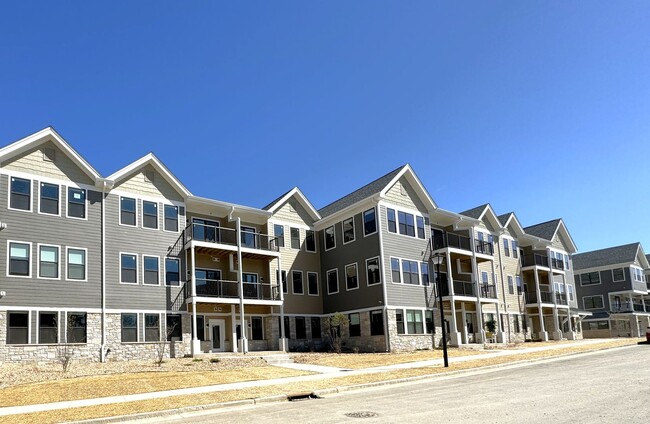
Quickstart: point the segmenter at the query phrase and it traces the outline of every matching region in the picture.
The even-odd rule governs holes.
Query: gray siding
[[[600,274],[601,284],[596,284],[584,286],[581,286],[580,281],[580,274],[575,274],[574,279],[576,288],[578,308],[582,310],[584,306],[582,298],[585,296],[603,295],[603,299],[604,309],[590,310],[591,311],[597,311],[610,310],[608,295],[608,291],[615,291],[611,289],[611,271],[601,271]],[[602,280],[606,276],[603,274],[609,274],[609,285]]]

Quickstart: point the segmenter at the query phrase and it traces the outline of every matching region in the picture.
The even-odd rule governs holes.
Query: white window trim
[[[290,226],[289,229],[289,234],[290,244],[289,248],[295,250],[301,250],[301,233],[300,228]],[[292,238],[291,231],[293,229],[299,230],[298,231],[298,246],[299,247],[295,248],[292,246],[293,240],[293,236]]]
[[[137,203],[141,203],[141,208],[140,215],[141,219],[140,224],[141,222],[140,228],[150,231],[160,231],[160,203],[156,201],[152,201],[143,199],[136,199],[136,210],[137,208]],[[156,228],[144,227],[144,202],[152,203],[156,204]],[[179,227],[180,225],[180,219],[179,221]],[[136,219],[137,222],[137,216]]]
[[[60,184],[56,184],[44,181],[38,181],[38,188],[37,213],[41,215],[50,216],[54,216],[61,217],[62,201],[62,187]],[[41,194],[42,184],[54,185],[58,185],[58,210],[56,214],[44,213],[40,211],[41,201]]]
[[[644,274],[643,270],[641,268],[634,266],[630,266],[630,268],[631,278],[633,282],[644,282],[643,278]],[[641,277],[641,280],[637,279],[637,274],[633,271],[635,270],[640,273]]]
[[[119,196],[118,204],[119,220],[119,225],[131,228],[138,228],[138,209],[139,211],[138,204],[138,199],[134,197],[124,196]],[[126,224],[122,222],[122,199],[130,199],[134,201],[135,207],[134,215],[135,217],[135,221],[134,225]]]
[[[7,206],[8,210],[30,213],[33,212],[33,195],[34,189],[33,187],[34,179],[32,178],[21,177],[10,174],[8,174],[8,186]],[[29,180],[30,184],[30,195],[29,208],[28,210],[12,208],[11,205],[11,178],[16,178],[20,179]]]
[[[308,253],[317,253],[317,234],[315,230],[311,229],[306,229],[305,232],[305,241],[304,243],[305,247],[304,251]],[[307,231],[311,231],[313,235],[314,243],[314,250],[308,250],[306,241],[307,239]]]
[[[15,240],[7,240],[6,268],[6,276],[10,278],[32,278],[32,274],[33,256],[32,242],[21,241]],[[28,266],[29,272],[27,276],[16,275],[12,275],[9,273],[10,269],[10,247],[11,243],[22,244],[29,245],[29,264]]]
[[[355,241],[356,239],[356,231],[354,219],[354,214],[353,216],[345,219],[341,221],[342,235],[342,239],[343,245],[349,244]],[[351,240],[346,242],[345,239],[345,228],[344,223],[347,221],[351,221],[352,225],[352,236],[353,236]]]
[[[286,233],[285,229],[285,225],[283,224],[278,223],[269,221],[269,226],[273,228],[273,230],[272,234],[274,238],[280,238],[276,233],[276,226],[282,228],[282,246],[278,245],[279,248],[287,248],[286,243],[286,236],[285,238]]]
[[[48,280],[61,280],[61,246],[57,245],[45,244],[38,243],[37,246],[37,271],[36,275],[37,279]],[[58,278],[46,277],[40,277],[40,261],[41,263],[40,251],[41,247],[52,247],[57,249],[57,272]]]
[[[392,284],[403,284],[403,279],[401,266],[401,262],[400,258],[399,258],[391,256],[389,258],[389,262],[388,266],[390,274],[390,280]],[[398,267],[400,275],[400,281],[397,282],[393,280],[393,275],[392,260],[394,259],[398,261]]]
[[[359,269],[358,264],[359,263],[356,262],[345,265],[344,270],[345,280],[345,285],[346,291],[351,291],[358,290],[360,287],[359,274]],[[347,279],[347,269],[350,267],[355,267],[356,270],[357,286],[356,288],[348,288]]]
[[[41,344],[47,346],[51,346],[55,345],[60,344],[60,326],[61,322],[60,321],[61,315],[60,311],[55,311],[37,310],[35,316],[36,314],[36,344]],[[56,331],[56,343],[41,343],[40,336],[40,316],[42,312],[48,313],[52,313],[52,312],[56,313],[57,324]]]
[[[144,313],[138,312],[120,312],[120,344],[126,344],[141,343],[141,334],[140,334],[143,329],[141,325],[141,317],[144,318]],[[126,342],[122,341],[122,332],[123,328],[122,317],[123,314],[129,314],[136,315],[136,341]]]
[[[572,302],[575,301],[575,290],[573,286],[574,285],[567,284],[567,294],[569,295],[569,299],[568,300]]]
[[[142,285],[144,286],[148,286],[152,287],[161,286],[161,274],[160,269],[161,271],[160,257],[155,255],[147,255],[143,254],[142,257]],[[145,271],[146,273],[145,264],[145,259],[147,258],[153,258],[157,259],[157,265],[158,263],[157,269],[158,279],[157,284],[146,284],[145,281]]]
[[[307,271],[306,273],[307,277],[307,295],[310,296],[319,296],[319,292],[320,292],[319,288],[318,273],[316,272],[311,272]],[[309,275],[315,275],[316,277],[316,292],[315,294],[309,293]]]
[[[66,278],[65,276],[66,281],[83,282],[88,282],[88,249],[79,247],[66,246],[66,264],[65,268],[66,272]],[[84,251],[84,279],[70,279],[68,275],[69,250],[80,250]]]
[[[585,272],[578,274],[579,276],[580,286],[583,287],[588,287],[592,286],[601,285],[602,283],[601,279],[600,278],[600,271],[592,271],[590,272]],[[582,275],[590,274],[592,272],[597,272],[599,275],[599,282],[597,283],[583,284],[582,279]]]
[[[184,226],[181,221],[180,208],[185,207],[177,204],[172,203],[168,203],[162,202],[162,231],[168,233],[177,234],[184,230]],[[165,222],[166,221],[165,208],[167,206],[172,206],[177,208],[177,231],[171,231],[166,229]],[[187,216],[187,208],[185,208],[185,213]]]
[[[617,282],[624,282],[626,281],[625,277],[624,268],[620,267],[619,268],[615,268],[611,269],[612,279],[612,281],[616,283]],[[621,280],[616,280],[614,274],[614,270],[617,269],[621,269],[619,270],[623,271],[623,279]]]
[[[182,278],[181,267],[181,263],[180,258],[165,256],[164,261],[162,265],[163,271],[163,275],[161,281],[164,281],[164,285],[167,287],[181,287],[183,283]],[[169,259],[177,261],[179,266],[178,267],[179,272],[178,285],[175,285],[167,284],[166,275],[167,274],[166,267],[166,263],[167,259]]]
[[[379,223],[378,217],[377,208],[373,207],[371,208],[366,210],[362,212],[361,217],[363,229],[363,233],[364,237],[367,237],[378,233]],[[375,223],[375,231],[367,234],[365,232],[365,213],[371,211],[371,210],[374,211]]]
[[[299,270],[296,270],[292,269],[291,272],[291,291],[293,295],[305,295],[305,286],[304,275],[303,271]],[[295,291],[294,278],[294,273],[300,273],[301,277],[301,281],[302,293],[296,293]]]
[[[88,189],[72,186],[65,186],[66,194],[66,218],[84,221],[88,220],[89,211],[88,204]],[[84,203],[85,217],[83,218],[69,216],[69,208],[68,206],[70,201],[69,196],[69,190],[70,188],[84,191],[84,196],[85,200]]]
[[[140,285],[138,264],[139,262],[139,255],[135,253],[127,252],[118,252],[118,270],[119,274],[118,279],[120,284],[132,286]],[[121,260],[123,255],[135,256],[136,272],[136,283],[126,282],[122,282],[122,269]]]
[[[326,272],[326,281],[327,291],[328,295],[340,293],[340,281],[338,277],[338,268],[334,268],[336,269],[331,269],[327,271]],[[335,273],[336,277],[337,285],[337,290],[335,291],[330,291],[329,282],[329,274],[331,273]]]
[[[372,286],[381,285],[383,280],[382,277],[381,267],[381,263],[379,259],[379,256],[374,256],[376,257],[369,258],[365,260],[366,276],[366,280],[367,286]],[[379,268],[379,282],[375,283],[369,283],[368,274],[368,262],[376,259],[377,261],[377,265]]]
[[[517,290],[516,283],[514,276],[510,275],[507,275],[508,294],[510,295],[514,295]],[[511,286],[512,288],[512,293],[511,290]]]
[[[602,295],[590,295],[588,296],[584,296],[582,297],[583,309],[586,310],[593,310],[604,309],[605,307],[604,300],[604,296]],[[601,302],[603,306],[600,308],[586,308],[585,303],[585,299],[588,298],[596,298],[594,297],[599,297],[601,298]]]
[[[328,251],[332,250],[336,248],[336,228],[335,224],[332,225],[327,227],[323,230],[324,238],[324,251]],[[333,247],[327,248],[327,230],[332,227],[333,233],[333,239],[334,243]]]

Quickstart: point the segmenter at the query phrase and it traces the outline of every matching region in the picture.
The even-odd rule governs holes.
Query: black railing
[[[233,246],[237,246],[237,233],[235,229],[197,223],[193,223],[187,226],[184,232],[186,241],[194,240],[203,242],[223,244]],[[277,251],[279,250],[277,237],[265,234],[242,230],[240,233],[241,246],[245,248],[257,249],[271,251]]]
[[[496,299],[497,297],[496,285],[481,284],[480,289],[481,297],[484,298]]]
[[[474,289],[474,283],[466,281],[454,280],[453,284],[454,290],[454,295],[462,296],[477,297]]]
[[[552,266],[555,270],[556,269],[564,270],[564,261],[561,259],[552,258]]]
[[[634,303],[633,306],[634,311],[640,312],[644,312],[644,305],[639,303]]]
[[[227,280],[196,279],[196,295],[206,297],[235,298],[239,298],[239,282]],[[243,282],[243,299],[269,300],[279,300],[279,292],[276,284]],[[186,284],[185,289],[186,297],[191,297],[191,284]]]
[[[187,297],[186,285],[188,284],[183,284],[183,285],[180,289],[178,294],[175,299],[171,302],[170,306],[170,310],[173,311],[180,311]]]
[[[445,232],[446,233],[438,233],[434,235],[433,240],[433,250],[441,249],[446,247],[457,248],[463,250],[471,251],[471,247],[470,238],[468,237],[457,234]]]
[[[565,293],[556,293],[556,303],[562,305],[568,305],[568,301],[567,297]]]
[[[553,303],[552,297],[552,293],[550,292],[540,292],[541,300],[541,302],[538,301],[537,293],[535,292],[531,292],[533,293],[527,293],[526,296],[526,303],[530,304],[537,303]]]
[[[476,253],[479,253],[489,255],[493,255],[494,253],[494,247],[492,242],[475,239],[475,249]]]
[[[536,254],[532,254],[528,255],[525,255],[521,257],[522,263],[522,267],[535,266],[535,265],[547,267],[549,266],[548,257],[544,255]]]

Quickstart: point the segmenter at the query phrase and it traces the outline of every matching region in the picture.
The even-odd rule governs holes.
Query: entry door
[[[211,342],[212,350],[217,351],[224,351],[225,337],[225,320],[219,319],[216,320],[212,319],[209,322]]]

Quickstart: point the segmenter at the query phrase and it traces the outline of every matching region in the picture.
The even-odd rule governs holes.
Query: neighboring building
[[[650,323],[650,298],[647,274],[650,270],[650,265],[641,245],[639,242],[572,255],[575,272],[575,283],[580,306],[594,314],[585,320],[584,337],[642,337]]]

